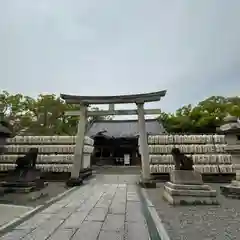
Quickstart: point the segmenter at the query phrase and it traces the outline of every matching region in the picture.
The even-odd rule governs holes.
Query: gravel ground
[[[240,240],[240,200],[226,198],[221,195],[219,189],[221,184],[208,184],[218,191],[218,197],[220,204],[219,206],[178,206],[174,207],[170,205],[162,199],[163,185],[165,183],[160,183],[157,189],[147,189],[148,194],[150,199],[154,205],[168,233],[171,240]]]

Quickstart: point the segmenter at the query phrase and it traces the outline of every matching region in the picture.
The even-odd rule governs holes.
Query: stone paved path
[[[114,183],[108,184],[98,180],[92,180],[89,184],[82,187],[72,193],[31,218],[18,226],[9,233],[0,238],[2,240],[46,240],[77,240],[81,239],[88,240],[120,240],[124,239],[129,240],[149,240],[149,235],[145,220],[141,210],[141,203],[137,193],[137,188],[135,185],[126,183]]]
[[[5,224],[9,223],[9,222],[14,220],[14,219],[19,217],[24,214],[33,209],[32,207],[20,206],[13,205],[7,204],[0,204],[0,227],[4,225]]]

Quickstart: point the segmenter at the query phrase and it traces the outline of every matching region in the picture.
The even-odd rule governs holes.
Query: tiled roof
[[[94,122],[90,128],[87,133],[87,136],[93,137],[102,132],[105,136],[118,138],[123,137],[134,137],[139,135],[138,125],[138,121],[136,120],[103,120],[105,121],[100,121]],[[158,120],[154,119],[148,119],[150,120],[146,120],[146,130],[148,134],[161,134],[165,132],[165,131],[162,125]]]

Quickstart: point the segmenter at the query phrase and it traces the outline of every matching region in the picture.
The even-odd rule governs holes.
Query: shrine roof
[[[123,95],[107,96],[80,96],[76,95],[60,94],[60,97],[68,103],[71,104],[81,104],[79,103],[88,104],[111,104],[111,103],[115,104],[128,103],[145,102],[149,102],[158,101],[163,97],[166,95],[166,90],[162,90],[164,91],[159,91],[155,92],[140,94]]]
[[[138,120],[104,120],[100,121],[97,121],[93,123],[89,130],[88,130],[86,135],[90,137],[94,137],[98,135],[100,135],[111,138],[123,138],[138,137],[139,133],[138,126]],[[162,124],[156,119],[147,119],[146,122],[146,132],[149,134],[153,134],[153,135],[166,133],[165,132],[165,130]]]

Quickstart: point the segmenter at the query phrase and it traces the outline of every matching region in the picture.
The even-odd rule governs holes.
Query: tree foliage
[[[229,114],[235,116],[240,117],[240,97],[231,97],[213,96],[202,101],[195,106],[189,105],[184,106],[178,110],[173,114],[162,113],[159,118],[168,132],[177,133],[182,133],[180,132],[189,133],[212,133],[216,132],[216,128],[220,126],[223,122],[223,118]]]
[[[64,112],[68,110],[79,110],[79,106],[66,104],[64,101],[54,94],[41,94],[36,98],[34,98],[20,94],[11,94],[5,91],[0,94],[0,120],[3,119],[9,123],[12,127],[12,129],[15,134],[38,135],[75,135],[77,130],[78,117],[74,116],[65,116]],[[224,117],[228,114],[240,117],[240,97],[231,97],[213,96],[200,102],[195,106],[189,104],[180,108],[174,113],[166,113],[162,112],[159,119],[169,133],[178,133],[182,132],[187,133],[211,133],[215,132],[217,127],[221,125]],[[103,118],[102,116],[88,118],[88,123],[90,124],[95,120],[99,120]]]
[[[53,94],[40,94],[36,99],[31,97],[20,94],[11,94],[5,91],[0,94],[0,113],[2,114],[1,118],[2,118],[12,126],[12,129],[15,134],[38,135],[75,135],[77,130],[77,126],[79,118],[76,116],[65,116],[64,112],[68,110],[79,110],[79,105],[71,105],[67,104],[59,97]],[[90,124],[92,121],[101,119],[104,117],[99,116],[94,118],[92,117],[88,119]]]

